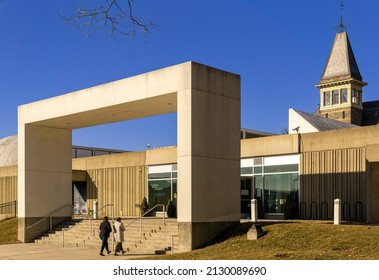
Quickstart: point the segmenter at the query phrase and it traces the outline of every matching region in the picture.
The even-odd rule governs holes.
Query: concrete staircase
[[[122,220],[126,228],[125,235],[125,240],[122,247],[129,253],[136,254],[164,254],[168,251],[172,252],[178,250],[178,227],[176,219],[165,219],[164,225],[162,219],[150,218],[144,218],[142,224],[142,236],[140,230],[140,224],[139,220],[127,219]],[[36,239],[34,243],[45,244],[51,244],[69,247],[76,246],[74,247],[84,246],[92,248],[100,248],[101,242],[98,231],[101,220],[96,220],[78,219],[74,219],[69,221],[64,222],[56,227],[51,231],[43,234]],[[112,234],[108,242],[112,247]],[[92,233],[90,229],[90,223],[92,223]],[[173,249],[171,245],[173,239]],[[63,242],[63,235],[64,237],[64,245]]]

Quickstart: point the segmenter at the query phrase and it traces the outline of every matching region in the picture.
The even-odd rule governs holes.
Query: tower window
[[[324,106],[329,106],[330,104],[330,91],[325,91],[323,94],[324,100],[323,99],[324,103],[323,101]]]
[[[352,104],[358,104],[360,103],[359,92],[359,91],[352,89],[351,92]]]
[[[348,101],[347,89],[346,88],[342,88],[344,89],[341,89],[341,103],[347,103]]]
[[[339,91],[337,90],[332,90],[332,102],[333,106],[335,104],[339,104]]]

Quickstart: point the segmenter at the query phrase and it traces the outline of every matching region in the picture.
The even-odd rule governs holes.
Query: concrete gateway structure
[[[290,109],[289,134],[280,135],[240,129],[240,76],[197,63],[189,62],[91,88],[25,105],[19,107],[18,140],[18,166],[11,163],[9,154],[15,151],[15,145],[8,139],[0,142],[0,156],[5,162],[0,169],[0,205],[18,200],[19,239],[26,243],[49,228],[48,220],[30,227],[42,218],[53,215],[55,224],[71,216],[73,203],[76,214],[86,214],[93,209],[96,201],[100,207],[110,204],[114,205],[114,214],[125,217],[139,216],[139,209],[135,206],[146,196],[150,206],[165,204],[170,198],[177,207],[180,252],[197,248],[240,219],[250,217],[250,202],[253,197],[258,201],[259,218],[333,219],[333,199],[342,199],[342,219],[372,223],[379,223],[379,130],[375,120],[378,101],[362,102],[362,89],[364,85],[346,33],[338,33],[319,85],[322,108],[314,114]],[[160,114],[177,111],[178,125],[178,146],[137,152],[119,152],[99,156],[72,158],[71,130],[89,126]],[[101,214],[112,214],[105,208]]]
[[[172,112],[177,112],[178,124],[178,142],[177,153],[173,162],[177,163],[178,179],[178,217],[180,250],[190,250],[201,245],[225,228],[239,220],[239,190],[233,187],[239,183],[240,131],[240,76],[192,62],[189,62],[103,85],[25,105],[19,107],[18,128],[18,198],[19,240],[29,241],[46,228],[34,228],[29,230],[29,226],[44,217],[51,214],[57,217],[56,221],[70,217],[71,209],[67,206],[72,204],[72,183],[71,136],[72,130],[90,126]],[[136,165],[119,170],[120,177],[127,172],[136,174],[131,178],[143,179],[146,165],[143,157],[136,155]],[[98,172],[88,173],[98,177]],[[103,195],[98,189],[97,195]],[[115,193],[111,196],[116,199]]]

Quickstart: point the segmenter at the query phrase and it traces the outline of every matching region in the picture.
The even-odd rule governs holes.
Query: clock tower
[[[357,125],[362,125],[362,113],[363,109],[362,104],[362,88],[367,85],[362,79],[350,42],[346,31],[340,31],[336,36],[324,70],[319,83],[315,86],[320,89],[320,106],[318,114],[324,117],[340,121]]]

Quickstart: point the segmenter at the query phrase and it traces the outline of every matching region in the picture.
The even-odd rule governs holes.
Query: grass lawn
[[[367,225],[343,224],[338,226],[334,225],[329,221],[299,221],[268,222],[261,222],[265,235],[257,240],[247,240],[247,232],[253,223],[242,223],[229,229],[207,246],[200,249],[185,253],[162,255],[146,258],[150,259],[207,260],[219,260],[223,259],[240,260],[251,260],[255,259],[266,260],[334,260],[340,259],[345,260],[379,260],[379,226]],[[18,243],[17,236],[17,219],[11,219],[0,222],[0,244]]]
[[[14,219],[8,219],[1,221],[0,222],[0,245],[7,244],[11,244],[20,243],[17,238],[18,219],[16,218],[12,218]]]
[[[372,259],[379,260],[379,226],[342,224],[338,226],[332,224],[332,222],[308,221],[285,221],[276,223],[262,222],[261,224],[266,235],[257,240],[247,240],[247,231],[251,227],[252,223],[243,223],[233,228],[226,232],[207,247],[190,252],[171,255],[165,255],[149,258],[150,259],[204,260],[204,259],[211,260],[229,259],[236,260],[250,260],[254,259],[267,260],[335,260],[339,259],[346,260],[350,259],[355,260],[365,260]]]

